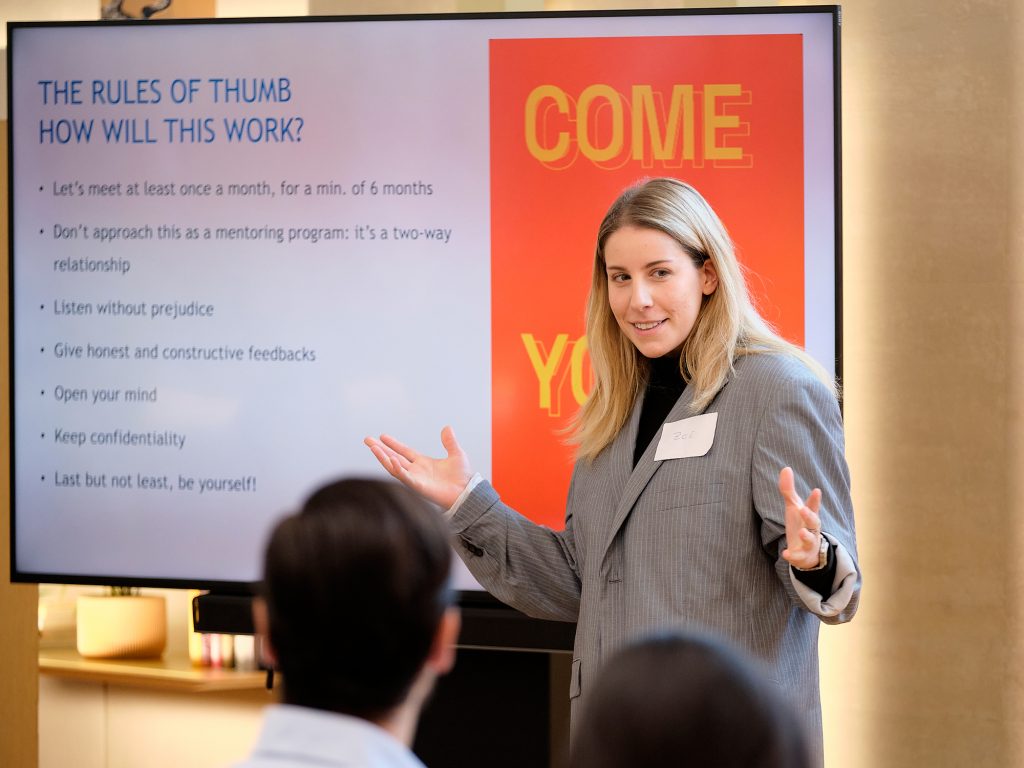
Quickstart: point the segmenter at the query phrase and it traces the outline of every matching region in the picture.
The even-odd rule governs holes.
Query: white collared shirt
[[[424,768],[423,764],[408,748],[379,726],[359,718],[298,706],[279,704],[268,707],[257,743],[249,757],[234,768]]]

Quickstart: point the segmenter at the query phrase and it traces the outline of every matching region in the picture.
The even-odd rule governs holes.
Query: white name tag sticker
[[[716,430],[718,412],[688,418],[664,425],[655,456],[656,461],[681,458],[697,457],[706,455],[712,446]]]

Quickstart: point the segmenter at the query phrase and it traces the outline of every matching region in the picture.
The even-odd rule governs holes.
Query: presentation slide
[[[833,369],[836,355],[833,16],[827,12],[758,14],[52,25],[14,25],[10,41],[15,566],[19,575],[56,580],[200,584],[254,581],[268,528],[320,484],[341,475],[385,476],[361,440],[386,431],[427,452],[440,453],[439,429],[451,423],[477,470],[527,517],[560,529],[573,453],[560,433],[591,384],[583,319],[597,224],[620,190],[644,176],[673,175],[695,184],[718,210],[734,238],[763,312],[786,335]],[[460,567],[457,588],[479,588]]]

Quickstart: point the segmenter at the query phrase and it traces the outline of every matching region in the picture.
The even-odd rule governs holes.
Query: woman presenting
[[[630,639],[660,628],[675,627],[719,634],[765,663],[769,675],[795,701],[820,761],[821,731],[817,646],[818,622],[847,622],[857,609],[860,581],[841,418],[833,381],[806,353],[777,336],[755,311],[728,235],[712,208],[692,187],[673,179],[651,179],[627,190],[612,204],[599,229],[587,314],[587,334],[594,376],[592,393],[575,420],[573,438],[578,447],[562,532],[537,525],[503,504],[496,490],[475,473],[449,426],[440,435],[447,457],[433,459],[386,435],[365,442],[391,475],[447,510],[458,553],[481,584],[501,600],[534,617],[578,622],[570,691],[574,716],[602,661]]]

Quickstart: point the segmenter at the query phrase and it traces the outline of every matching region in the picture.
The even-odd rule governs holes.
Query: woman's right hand
[[[389,435],[382,434],[379,439],[366,436],[364,442],[384,468],[394,477],[411,489],[445,509],[452,506],[472,478],[474,473],[467,456],[460,447],[450,426],[445,426],[441,432],[441,442],[447,454],[446,458],[435,458],[423,455]]]

